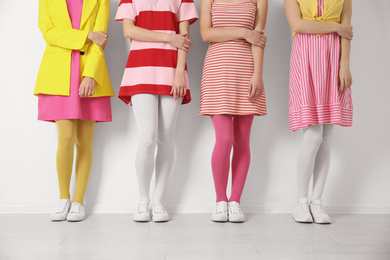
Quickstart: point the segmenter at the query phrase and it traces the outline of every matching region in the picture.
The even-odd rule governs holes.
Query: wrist
[[[333,31],[339,34],[340,32],[341,26],[342,25],[338,23],[334,23],[333,26],[333,28],[334,26]]]
[[[163,41],[167,43],[171,43],[172,41],[172,39],[173,35],[171,34],[165,34],[164,40]]]
[[[257,76],[262,77],[263,75],[263,70],[257,70],[255,69],[253,73],[254,76]]]
[[[93,32],[91,31],[89,31],[87,37],[88,40],[92,40],[92,36]]]
[[[344,67],[348,67],[349,69],[350,65],[350,62],[346,60],[345,61],[343,60],[340,61],[340,66]]]
[[[243,39],[247,40],[246,39],[248,38],[251,31],[252,30],[246,29],[243,28],[240,34],[240,38]]]
[[[184,74],[185,73],[185,69],[183,68],[176,68],[176,69],[175,73],[178,74]]]

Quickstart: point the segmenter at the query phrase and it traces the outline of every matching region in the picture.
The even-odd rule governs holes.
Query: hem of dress
[[[245,113],[229,112],[220,112],[216,113],[210,112],[211,113],[205,112],[201,112],[200,111],[199,116],[205,116],[222,115],[247,115],[262,116],[266,116],[267,114],[267,112],[259,113]]]
[[[159,95],[174,96],[169,92],[165,91],[145,90],[141,90],[139,91],[134,91],[123,93],[119,93],[118,98],[120,99],[127,104],[127,105],[132,106],[131,100],[131,96],[133,95],[140,94],[146,94]],[[182,105],[187,104],[191,102],[191,94],[189,89],[188,88],[185,97],[183,98]],[[169,87],[170,89],[173,87]]]
[[[40,121],[43,121],[48,122],[55,123],[55,121],[60,120],[71,120],[75,119],[82,120],[91,121],[95,121],[96,123],[105,122],[112,122],[112,118],[104,118],[106,119],[100,118],[95,119],[87,118],[71,117],[55,118],[57,119],[50,118],[38,117],[39,122]]]
[[[296,111],[289,114],[289,119],[290,131],[293,132],[300,129],[309,127],[313,125],[330,124],[334,124],[339,125],[343,127],[351,127],[353,120],[353,108],[341,108],[339,104],[326,104],[328,105],[306,106],[302,106],[300,111]]]

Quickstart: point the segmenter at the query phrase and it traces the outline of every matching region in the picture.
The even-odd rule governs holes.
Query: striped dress
[[[348,89],[345,94],[340,93],[338,84],[339,74],[341,38],[337,33],[331,33],[320,36],[313,34],[305,34],[297,33],[293,40],[290,70],[290,83],[289,116],[290,130],[294,131],[317,124],[334,124],[346,127],[352,126],[353,108],[351,93],[351,89]],[[318,0],[318,16],[322,16],[324,5],[324,0]]]
[[[144,42],[131,40],[130,51],[118,97],[127,104],[131,105],[131,96],[137,94],[170,95],[177,65],[177,48],[169,43],[157,42]],[[136,26],[146,29],[171,34],[177,34],[179,31],[179,23],[183,21],[189,21],[191,25],[198,19],[198,15],[193,0],[121,0],[116,15],[115,20],[121,22],[125,19],[130,19],[134,21]],[[189,88],[187,67],[185,73],[187,92],[181,104],[185,104],[191,102],[191,97]]]
[[[248,89],[250,81],[254,71],[253,57],[251,44],[244,40],[237,40],[219,43],[210,43],[205,59],[201,87],[200,115],[214,115],[219,114],[242,115],[266,115],[267,111],[264,91],[262,96],[252,103],[248,99]],[[250,29],[254,28],[256,12],[256,7],[252,1],[235,3],[224,3],[214,2],[211,11],[213,28],[224,27],[236,27]]]

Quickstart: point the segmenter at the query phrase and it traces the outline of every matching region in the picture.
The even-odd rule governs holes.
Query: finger
[[[92,87],[90,87],[88,92],[88,96],[92,96],[93,95],[92,92]]]
[[[348,89],[350,85],[349,82],[349,81],[350,80],[346,79],[345,83],[344,87],[345,85],[344,90],[343,94],[344,92],[345,94]]]
[[[95,92],[94,93],[95,87],[92,87],[91,92],[91,96],[93,96]]]
[[[344,89],[344,81],[345,80],[341,79],[340,92],[343,93]]]
[[[249,97],[252,91],[252,84],[250,83],[248,87],[248,95]]]
[[[188,43],[191,45],[195,45],[194,44],[189,38],[186,38]]]
[[[80,97],[84,97],[84,87],[82,86],[80,86],[79,91],[79,95]]]
[[[183,98],[185,97],[187,92],[187,88],[184,89]]]

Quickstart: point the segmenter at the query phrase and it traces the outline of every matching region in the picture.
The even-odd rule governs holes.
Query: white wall
[[[355,1],[353,23],[355,29],[351,61],[354,79],[353,94],[355,111],[354,126],[350,128],[336,127],[334,137],[333,156],[328,183],[324,196],[325,203],[331,211],[344,212],[390,213],[390,97],[389,71],[390,22],[388,15],[390,4],[389,0]],[[1,0],[0,5],[0,48],[3,52],[0,57],[1,89],[0,109],[1,115],[0,212],[49,212],[56,203],[58,196],[55,162],[57,135],[55,124],[37,121],[37,98],[33,96],[34,86],[45,44],[37,26],[38,0]],[[242,199],[242,203],[246,212],[288,212],[295,199],[295,176],[296,160],[301,141],[301,132],[290,133],[288,125],[288,102],[289,60],[292,37],[283,12],[283,0],[269,0],[269,16],[266,31],[268,42],[266,50],[264,74],[269,116],[255,118],[252,133],[252,163]],[[198,117],[199,93],[203,61],[208,45],[200,40],[199,21],[191,27],[191,38],[195,44],[188,57],[192,102],[182,107],[178,128],[176,165],[170,181],[167,196],[168,207],[175,212],[206,212],[212,209],[215,198],[210,163],[214,140],[214,133],[209,117]],[[93,168],[86,197],[89,212],[131,212],[137,202],[138,194],[134,165],[137,142],[137,131],[132,110],[116,97],[112,99],[114,122],[97,124],[95,133]],[[113,85],[117,95],[129,49],[129,42],[123,38],[121,25],[113,21],[119,0],[113,0],[111,4],[111,17],[108,31],[110,40],[105,52]],[[200,11],[200,0],[196,0],[196,6]]]

